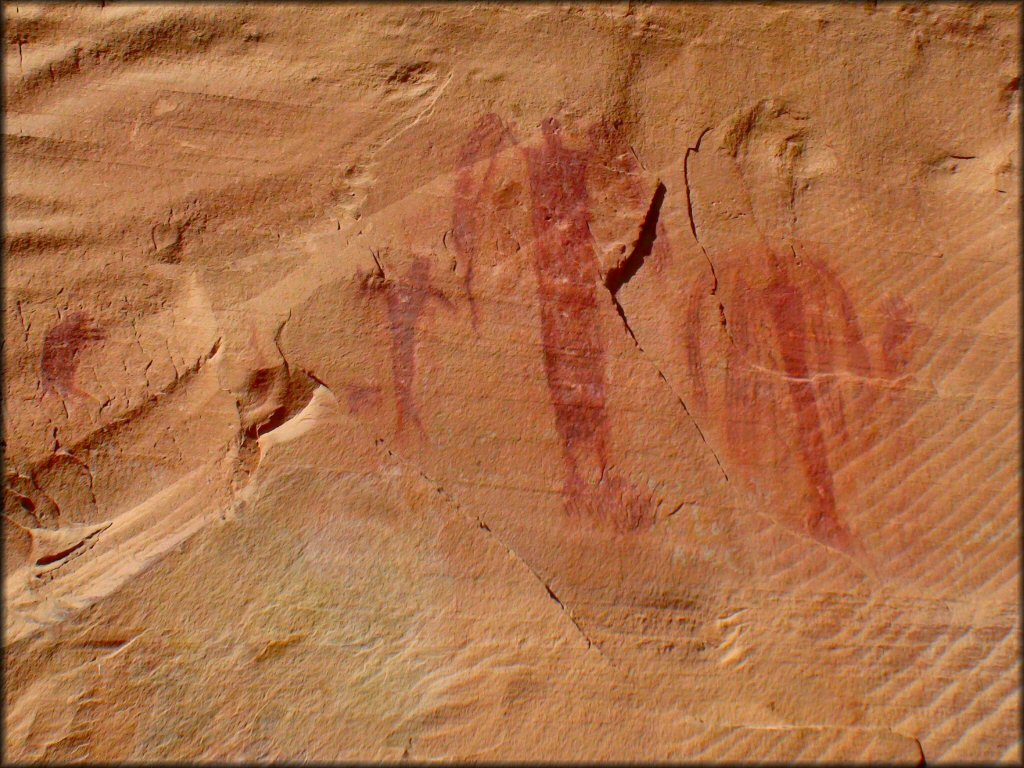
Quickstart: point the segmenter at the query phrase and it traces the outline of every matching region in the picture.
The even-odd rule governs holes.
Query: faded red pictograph
[[[475,261],[488,254],[495,263],[521,250],[520,235],[532,236],[531,261],[537,281],[545,373],[563,453],[565,509],[570,516],[622,529],[636,529],[653,521],[653,502],[609,468],[610,431],[605,392],[606,347],[601,324],[601,266],[591,230],[590,188],[628,200],[627,210],[636,207],[643,190],[627,175],[638,168],[630,149],[612,127],[602,122],[588,132],[589,142],[576,142],[581,148],[568,148],[555,121],[544,121],[539,146],[520,145],[499,117],[491,113],[481,119],[468,138],[460,155],[453,199],[452,243],[464,267],[474,329],[478,320],[472,288]]]
[[[363,385],[344,385],[349,413],[359,416],[367,416],[373,413],[380,405],[382,397],[379,387]]]
[[[77,385],[76,378],[80,355],[89,346],[106,338],[106,334],[85,312],[75,312],[69,314],[65,319],[50,328],[43,341],[40,364],[41,370],[42,398],[51,393],[63,398],[76,397],[95,400],[94,396]]]
[[[886,297],[873,336],[865,337],[858,314],[843,284],[812,243],[797,243],[791,252],[778,254],[762,241],[714,258],[718,266],[683,299],[683,353],[701,423],[710,423],[730,462],[760,486],[760,478],[786,474],[794,457],[803,491],[801,529],[817,541],[853,555],[861,546],[840,513],[835,480],[836,463],[857,449],[865,419],[878,417],[903,384],[920,329],[903,299]],[[616,127],[601,121],[580,137],[565,136],[554,119],[543,122],[540,141],[516,142],[499,118],[488,114],[468,138],[455,183],[453,240],[457,254],[470,263],[487,249],[500,249],[498,233],[516,229],[499,202],[511,165],[501,159],[511,149],[525,160],[533,237],[531,258],[537,281],[545,372],[563,452],[565,509],[572,516],[608,522],[621,529],[638,527],[652,519],[652,500],[609,471],[610,433],[606,387],[606,341],[602,335],[600,303],[605,288],[615,291],[614,272],[635,270],[640,262],[662,274],[671,260],[670,238],[658,213],[665,187],[654,191],[634,152]],[[792,488],[793,477],[775,477],[785,488]],[[596,243],[611,243],[615,251],[600,252]],[[728,340],[724,347],[710,340],[709,333]],[[602,213],[598,220],[591,219],[596,205]]]
[[[478,329],[479,318],[473,287],[474,267],[482,247],[495,246],[503,233],[494,230],[502,228],[499,211],[502,179],[499,174],[499,154],[516,143],[508,129],[497,115],[490,113],[482,118],[471,133],[460,151],[455,185],[452,224],[453,248],[463,264],[463,282],[469,304],[471,321],[474,331]],[[476,168],[478,163],[483,165],[481,169]]]
[[[545,373],[563,450],[565,509],[571,515],[627,531],[653,523],[651,501],[608,469],[610,443],[605,384],[606,350],[597,290],[601,277],[591,235],[587,169],[593,158],[591,152],[569,148],[563,143],[558,124],[550,119],[542,123],[542,146],[521,148],[526,156],[532,200],[532,218],[534,234],[533,263],[537,281]]]
[[[711,276],[693,288],[687,303],[684,340],[687,366],[693,384],[698,418],[713,423],[717,418],[720,433],[724,432],[727,459],[757,482],[760,475],[774,473],[787,454],[796,453],[805,487],[802,529],[816,541],[853,556],[863,548],[844,520],[837,503],[833,459],[848,444],[861,419],[871,413],[885,387],[898,387],[909,360],[910,337],[915,327],[904,301],[888,297],[883,303],[884,317],[874,360],[852,302],[841,281],[810,244],[795,243],[788,253],[778,253],[762,242],[716,260],[720,285],[715,292]],[[716,324],[728,332],[724,348],[708,344],[704,335]],[[723,366],[720,392],[710,388],[707,371]]]
[[[401,438],[409,426],[414,427],[422,437],[427,436],[413,396],[413,389],[416,372],[416,354],[418,326],[430,300],[435,301],[449,309],[453,309],[451,302],[440,290],[430,284],[431,260],[422,256],[416,256],[412,260],[406,273],[399,278],[384,281],[391,346],[392,369],[396,412],[396,436]]]
[[[890,376],[902,374],[908,367],[912,351],[910,342],[912,335],[919,325],[914,321],[910,307],[902,297],[889,295],[883,299],[881,310],[884,316],[883,331],[881,338],[881,351],[884,373]]]

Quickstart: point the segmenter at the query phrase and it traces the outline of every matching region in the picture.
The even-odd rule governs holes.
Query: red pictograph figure
[[[893,386],[909,363],[908,341],[914,325],[903,300],[886,299],[879,347],[873,360],[853,304],[842,282],[809,245],[796,243],[786,252],[778,252],[761,241],[716,260],[721,289],[712,297],[710,276],[694,287],[687,302],[684,351],[698,412],[703,420],[723,422],[727,460],[754,480],[777,471],[781,455],[795,454],[801,471],[804,494],[802,528],[815,541],[851,555],[863,554],[863,548],[840,514],[834,479],[834,456],[858,435],[863,419],[871,417],[886,385]],[[705,333],[727,311],[728,340],[717,346],[707,343]],[[711,388],[708,371],[720,367],[719,392]]]
[[[490,112],[480,120],[462,147],[459,158],[459,169],[456,176],[453,206],[452,237],[453,247],[462,264],[463,280],[468,299],[472,326],[477,331],[479,319],[473,287],[474,265],[483,247],[501,247],[503,236],[507,238],[509,234],[502,221],[500,206],[501,182],[499,154],[515,144],[514,138],[498,116]],[[483,167],[475,168],[479,162]]]
[[[895,433],[909,403],[905,395],[919,347],[928,335],[902,299],[886,295],[868,311],[857,304],[833,265],[855,259],[877,263],[879,254],[860,253],[856,238],[845,242],[852,253],[838,252],[839,245],[811,241],[797,236],[794,190],[801,187],[799,166],[766,155],[758,142],[745,143],[751,131],[772,135],[789,147],[790,127],[779,115],[761,115],[759,124],[743,122],[705,131],[684,159],[692,233],[710,268],[691,287],[681,314],[678,361],[683,364],[681,384],[691,392],[694,414],[720,452],[728,472],[779,522],[836,551],[845,553],[871,572],[876,569],[856,530],[858,509],[850,507],[857,489],[843,471],[870,451],[884,438],[903,439]]]
[[[827,327],[823,334],[807,333],[817,319],[824,319],[820,303],[814,300],[822,295],[809,293],[787,268],[788,264],[767,250],[769,280],[762,293],[763,300],[774,327],[775,343],[781,357],[781,368],[786,376],[786,386],[796,422],[797,444],[812,499],[806,522],[808,533],[817,540],[842,550],[852,550],[853,542],[850,532],[837,513],[834,485],[823,424],[829,396],[812,377],[822,372],[830,373],[834,363],[833,351],[827,347],[832,337]],[[839,315],[840,340],[853,367],[867,368],[867,355],[845,291],[836,283],[836,290],[833,295],[842,310]],[[827,291],[832,285],[824,278],[824,271],[816,264],[811,276]],[[828,386],[827,378],[821,384]]]
[[[79,387],[76,382],[76,374],[79,363],[79,356],[85,348],[106,338],[106,333],[84,312],[74,312],[52,327],[44,338],[40,362],[41,372],[42,395],[55,394],[63,398],[76,397],[96,400],[94,396]]]
[[[711,172],[710,241],[706,252],[712,270],[681,297],[683,360],[701,423],[708,424],[712,438],[721,441],[726,460],[758,491],[785,489],[791,501],[779,507],[802,510],[799,527],[814,540],[852,555],[863,549],[839,511],[835,475],[837,464],[850,458],[865,438],[863,424],[878,416],[905,380],[918,330],[905,301],[885,298],[874,342],[865,336],[855,307],[840,279],[827,265],[832,260],[813,244],[796,242],[778,251],[756,233],[744,239],[754,218],[749,211],[730,212],[735,200],[750,199],[734,169],[721,166]],[[513,219],[526,200],[513,194],[522,175],[528,176],[532,264],[537,281],[544,369],[563,452],[565,508],[569,515],[630,530],[652,520],[653,500],[610,470],[611,437],[606,390],[606,343],[602,328],[603,290],[615,290],[613,276],[640,267],[664,274],[673,260],[667,232],[658,212],[666,189],[654,186],[619,130],[605,121],[591,127],[583,141],[572,141],[553,119],[543,122],[539,141],[517,142],[499,118],[489,114],[477,125],[464,146],[455,183],[452,240],[457,255],[467,263],[465,282],[471,295],[472,261],[482,254],[509,255],[507,235],[521,232],[523,222]],[[616,251],[599,252],[595,236],[600,229],[600,243],[619,243]]]
[[[630,484],[608,472],[609,434],[605,385],[605,346],[597,293],[601,278],[589,228],[590,216],[587,183],[589,153],[564,146],[557,123],[548,119],[543,125],[542,146],[524,148],[530,182],[534,236],[533,259],[537,281],[545,372],[564,453],[566,512],[621,529],[632,529],[651,522],[649,501],[634,490]]]
[[[414,426],[422,436],[427,435],[420,419],[413,394],[413,388],[416,371],[417,326],[427,306],[428,300],[435,300],[450,310],[454,307],[442,292],[430,284],[431,263],[426,257],[418,256],[413,258],[405,275],[385,284],[388,317],[391,342],[392,367],[396,406],[396,435],[401,437],[409,425]]]

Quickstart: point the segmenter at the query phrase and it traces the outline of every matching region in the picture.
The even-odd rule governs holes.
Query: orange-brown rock
[[[1009,5],[156,5],[5,5],[5,756],[12,761],[543,760],[922,762],[1020,762],[1019,485],[1019,8]]]

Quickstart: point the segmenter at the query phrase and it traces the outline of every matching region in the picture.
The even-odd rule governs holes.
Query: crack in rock
[[[665,185],[659,181],[632,253],[619,266],[609,271],[604,284],[607,289],[626,330],[638,350],[648,362],[675,397],[707,447],[727,482],[729,477],[715,450],[706,437],[681,396],[674,388],[661,370],[647,354],[638,339],[618,298],[618,293],[638,272],[653,249],[656,238],[661,208],[667,193]]]
[[[560,607],[565,616],[585,642],[588,649],[593,648],[610,666],[615,667],[596,642],[591,639],[573,615],[571,611],[555,593],[543,578],[518,552],[499,536],[478,516],[465,511],[460,503],[435,480],[418,466],[408,461],[389,448],[381,438],[373,441],[383,449],[388,456],[406,466],[428,484],[462,517],[474,523],[496,541],[510,556],[524,567],[544,589],[549,597]]]

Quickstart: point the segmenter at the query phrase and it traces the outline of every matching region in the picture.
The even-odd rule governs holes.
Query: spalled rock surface
[[[5,267],[4,757],[16,761],[525,760],[1019,762],[1019,8],[1009,5],[860,5],[47,6],[6,4]]]

